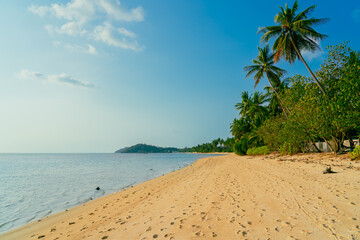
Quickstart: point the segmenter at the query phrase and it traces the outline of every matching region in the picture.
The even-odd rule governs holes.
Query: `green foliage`
[[[285,8],[280,7],[281,11],[275,16],[275,22],[279,25],[259,28],[259,32],[264,34],[261,39],[262,41],[267,42],[272,38],[276,38],[273,47],[273,51],[276,52],[274,56],[274,61],[277,62],[282,58],[286,61],[292,64],[298,59],[302,61],[315,81],[322,93],[326,95],[324,88],[308,66],[301,53],[303,51],[314,52],[320,49],[318,42],[328,36],[317,32],[311,27],[324,23],[328,21],[328,19],[323,19],[309,18],[310,13],[315,9],[315,5],[311,6],[297,14],[299,6],[297,0],[296,0],[292,8],[289,8],[287,4],[285,4]]]
[[[114,153],[169,153],[176,152],[180,149],[174,148],[166,148],[158,147],[150,145],[144,144],[138,144],[136,145],[122,149],[119,150]]]
[[[299,152],[299,148],[295,145],[290,143],[284,143],[281,147],[280,145],[279,151],[281,155],[290,155],[295,154]]]
[[[248,155],[266,155],[271,153],[271,152],[268,146],[261,146],[263,147],[252,148],[248,149],[246,153]]]
[[[360,145],[358,146],[350,153],[350,157],[352,160],[359,159],[360,159]]]
[[[289,8],[286,3],[285,8],[280,7],[281,11],[275,16],[275,22],[279,25],[259,28],[259,33],[264,33],[260,41],[267,42],[272,38],[276,38],[273,47],[273,51],[276,52],[274,57],[276,62],[281,58],[283,58],[290,63],[294,63],[298,57],[297,51],[305,50],[313,52],[319,48],[319,47],[316,41],[324,39],[326,36],[315,31],[312,27],[328,21],[328,19],[317,19],[309,17],[310,13],[315,9],[315,5],[311,6],[297,14],[299,6],[298,5],[298,1],[296,0],[292,8]]]
[[[219,138],[214,140],[210,143],[199,144],[199,145],[189,148],[180,149],[179,151],[182,152],[198,152],[202,153],[221,152],[231,152],[233,151],[234,139],[232,138],[228,138],[224,141],[223,139]]]
[[[257,130],[261,125],[269,116],[269,112],[266,104],[269,100],[268,96],[256,91],[253,95],[249,96],[247,92],[242,92],[242,101],[235,105],[236,109],[240,111],[240,115],[239,119],[234,119],[233,123],[232,123],[230,128],[236,142],[240,142],[241,147],[241,151],[237,151],[241,154],[245,154],[249,147],[253,147],[264,146],[262,138],[258,135]]]
[[[236,142],[235,142],[233,151],[238,155],[245,155],[247,151],[248,146],[247,145],[247,139],[243,138],[240,141]]]
[[[281,96],[285,104],[289,109],[291,113],[287,119],[281,116],[273,117],[268,118],[257,130],[258,134],[263,140],[265,144],[273,150],[279,149],[284,154],[291,154],[298,151],[306,152],[313,143],[317,141],[323,141],[328,142],[333,152],[339,152],[343,150],[342,146],[345,139],[353,139],[359,134],[360,118],[360,57],[345,44],[329,47],[328,57],[323,63],[320,70],[315,73],[324,86],[327,92],[326,98],[321,93],[317,85],[308,78],[300,75],[296,75],[290,79],[292,86],[284,90]]]

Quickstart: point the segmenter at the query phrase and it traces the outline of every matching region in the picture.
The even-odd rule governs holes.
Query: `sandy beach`
[[[344,156],[336,156],[332,154],[308,154],[292,156],[271,155],[255,157],[227,155],[200,159],[191,165],[163,176],[116,193],[92,201],[69,210],[56,214],[1,235],[0,239],[5,240],[40,239],[58,240],[65,239],[114,239],[118,240],[157,239],[315,239],[360,239],[360,163],[351,162]],[[336,174],[322,174],[327,165],[331,165]]]

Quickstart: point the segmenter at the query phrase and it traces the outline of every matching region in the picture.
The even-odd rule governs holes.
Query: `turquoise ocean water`
[[[180,153],[164,154],[100,154],[0,154],[0,234],[12,229],[54,213],[68,209],[74,206],[154,178],[186,166],[205,155]],[[96,190],[97,186],[101,190]]]

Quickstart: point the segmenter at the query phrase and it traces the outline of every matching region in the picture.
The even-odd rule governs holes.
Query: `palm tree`
[[[286,71],[278,67],[274,66],[274,54],[270,53],[269,46],[267,45],[263,48],[258,47],[259,53],[256,59],[252,60],[254,64],[249,66],[244,67],[244,69],[247,73],[246,77],[248,77],[254,73],[255,88],[263,77],[265,74],[267,78],[280,103],[284,113],[287,118],[289,118],[284,108],[283,103],[279,95],[274,86],[274,84],[279,85],[281,81],[280,82],[280,77],[284,75]]]
[[[249,107],[251,101],[251,97],[250,97],[248,92],[247,91],[243,91],[241,95],[241,102],[236,104],[235,106],[236,110],[240,111],[240,113],[238,113],[244,117],[245,117]]]
[[[250,119],[253,123],[259,120],[264,120],[267,116],[268,110],[267,112],[267,107],[264,107],[265,103],[269,101],[268,95],[265,95],[259,92],[255,91],[253,95],[249,96],[248,91],[243,91],[241,97],[241,102],[235,105],[236,109],[240,111],[240,114],[242,118],[246,119]]]
[[[250,124],[247,120],[247,119],[243,117],[239,119],[234,119],[232,124],[230,126],[230,131],[232,134],[234,138],[234,139],[238,140],[244,135],[248,132],[250,131]]]
[[[280,81],[280,83],[276,84],[275,83],[273,87],[271,86],[265,86],[264,89],[270,97],[269,106],[269,110],[273,115],[277,115],[279,113],[283,110],[282,101],[280,102],[278,97],[277,94],[278,93],[282,94],[281,93],[285,90],[289,88],[289,84],[290,82],[289,78],[285,78],[284,80]],[[285,109],[290,113],[290,111],[285,105]],[[275,89],[277,93],[274,92],[274,88]]]
[[[255,127],[259,127],[263,121],[267,118],[268,114],[268,110],[266,106],[264,106],[265,103],[269,101],[269,100],[268,96],[259,92],[255,91],[253,97],[252,95],[250,105],[247,112],[247,113]]]
[[[308,15],[315,9],[315,5],[309,7],[298,14],[296,14],[298,7],[298,1],[296,0],[292,8],[288,8],[287,3],[284,10],[281,6],[281,10],[275,17],[275,22],[280,25],[260,28],[258,32],[264,34],[260,40],[267,43],[271,38],[276,37],[273,47],[273,51],[277,53],[273,56],[276,63],[282,57],[292,65],[298,57],[304,64],[319,87],[322,92],[326,95],[326,93],[322,86],[303,58],[301,51],[309,51],[314,52],[320,48],[317,41],[324,39],[326,36],[315,31],[312,27],[314,25],[318,25],[327,22],[329,19],[323,19],[309,18]]]

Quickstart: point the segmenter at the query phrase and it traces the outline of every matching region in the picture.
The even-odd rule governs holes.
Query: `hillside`
[[[133,146],[120,149],[115,152],[116,153],[169,153],[176,152],[180,149],[174,148],[170,148],[172,147],[167,148],[159,147],[154,146],[145,144],[138,144]]]

